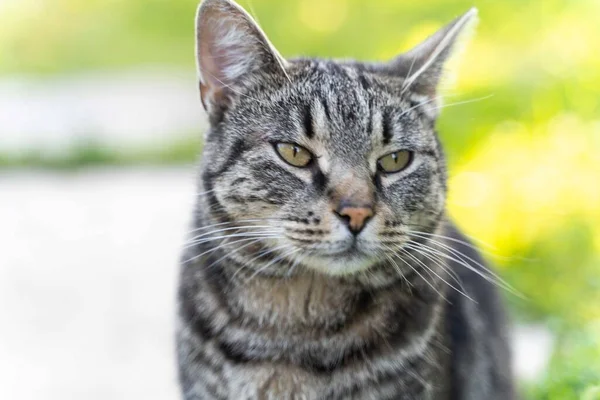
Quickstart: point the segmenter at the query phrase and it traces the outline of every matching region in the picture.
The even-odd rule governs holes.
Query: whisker
[[[400,247],[395,248],[391,248],[387,246],[382,246],[385,248],[393,254],[393,257],[395,257],[402,261],[426,283],[446,301],[448,301],[444,295],[436,288],[434,287],[432,283],[428,280],[419,272],[417,268],[415,268],[406,260],[397,254],[396,254],[395,250],[398,250],[404,253],[406,253],[407,252]]]
[[[411,64],[407,73],[404,79],[403,85],[402,85],[400,94],[401,93],[402,95],[410,85],[408,77],[409,78],[415,63],[417,57],[415,55],[412,60]]]
[[[403,252],[413,260],[417,262],[419,265],[423,266],[425,271],[433,281],[435,279],[433,278],[432,273],[449,286],[453,288],[453,286],[447,282],[438,274],[434,271],[421,260],[417,257],[407,251]],[[450,302],[445,296],[442,296],[449,304]]]
[[[466,294],[467,291],[464,286],[462,281],[459,276],[457,272],[452,269],[445,261],[436,255],[424,252],[419,249],[414,248],[413,250],[416,251],[424,257],[433,262],[440,267],[443,271],[447,272]]]
[[[231,190],[228,186],[227,188],[216,188],[202,192],[197,192],[195,195],[199,197],[204,195],[216,192],[225,192]]]
[[[411,287],[413,286],[413,285],[403,273],[401,268],[400,267],[391,256],[384,252],[381,253],[393,264],[393,269],[397,272],[401,279],[402,279],[408,284],[411,295],[412,293]]]
[[[494,96],[493,94],[489,94],[491,95],[484,96],[477,98],[462,101],[446,104],[445,104],[435,107],[434,107],[430,110],[439,110],[447,107],[466,104],[484,100],[488,99]]]
[[[248,237],[248,238],[236,240],[236,241],[226,243],[222,243],[222,244],[206,251],[192,257],[184,261],[183,262],[183,263],[187,263],[195,260],[209,253],[216,251],[229,245],[232,245],[238,243],[252,240],[259,240],[263,238],[262,236],[258,239],[255,237]]]
[[[298,265],[300,265],[301,260],[304,258],[306,258],[306,255],[305,254],[303,258],[302,255],[299,256],[296,256],[292,257],[296,260],[294,262],[291,266],[286,274],[287,278],[288,277],[292,276],[295,269]]]
[[[418,269],[413,267],[409,262],[400,256],[395,254],[395,258],[396,257],[405,263],[410,268],[426,283],[437,293],[447,302],[449,302],[447,298],[435,287],[434,287],[432,283],[427,280],[422,274],[418,272]],[[405,249],[399,248],[398,249],[403,253],[408,254]]]
[[[470,257],[456,249],[440,241],[430,238],[424,237],[420,237],[427,240],[431,243],[437,246],[447,250],[459,257],[464,257],[474,263],[482,269],[490,274],[497,279],[502,280],[499,276],[487,267]],[[425,247],[434,250],[433,248],[422,244]],[[408,242],[414,243],[418,243],[411,240]],[[419,237],[419,234],[413,235]]]
[[[192,242],[203,237],[212,235],[216,233],[229,231],[234,230],[251,229],[258,228],[256,229],[269,228],[274,228],[273,226],[267,225],[243,225],[241,226],[231,227],[219,229],[203,233],[199,235],[197,235],[189,239],[189,242]]]
[[[450,287],[458,292],[468,299],[476,303],[478,303],[475,300],[465,293],[464,288],[462,286],[463,291],[455,287],[455,286],[448,282],[424,262],[408,252],[407,251],[407,255],[408,255],[428,270],[429,270]],[[421,255],[426,256],[414,246],[406,245],[406,247],[414,250]],[[446,269],[442,267],[442,270],[447,271]],[[427,258],[431,260],[428,256]],[[436,264],[440,265],[439,263]]]
[[[199,227],[196,228],[187,232],[187,234],[189,234],[205,229],[209,229],[214,227],[226,225],[231,224],[236,224],[248,222],[254,222],[273,221],[278,222],[283,220],[276,218],[254,218],[252,219],[245,219],[233,221],[217,223],[203,226]]]
[[[448,96],[436,96],[432,98],[429,98],[403,111],[397,118],[400,118],[405,115],[409,112],[415,109],[424,105],[438,100],[442,98]]]
[[[277,235],[281,232],[279,231],[265,231],[261,232],[256,232],[237,234],[232,234],[213,237],[203,238],[196,241],[190,243],[183,248],[185,249],[196,246],[200,244],[218,240],[239,237],[269,238],[276,238],[281,236]]]
[[[447,246],[449,251],[453,252],[455,257],[428,246],[411,241],[412,244],[417,244],[421,246],[421,250],[434,254],[456,262],[461,265],[467,268],[481,277],[485,280],[510,292],[520,298],[525,299],[525,297],[518,291],[496,274],[476,261],[460,252],[453,249]],[[469,259],[490,275],[488,275],[469,264],[462,257]]]
[[[295,248],[289,252],[279,256],[274,259],[265,265],[254,272],[244,283],[245,285],[249,282],[260,273],[265,270],[270,266],[283,259],[284,259],[294,253],[303,250],[299,248]]]
[[[245,268],[248,266],[252,265],[252,262],[271,253],[291,247],[290,245],[284,245],[272,249],[263,251],[261,252],[256,256],[246,262],[244,262],[242,266],[236,271],[232,277],[232,279],[240,272]]]
[[[415,236],[422,235],[433,237],[441,238],[453,242],[458,243],[477,251],[494,258],[498,260],[508,261],[518,259],[518,260],[531,261],[531,258],[515,257],[509,257],[498,254],[489,250],[497,251],[498,249],[494,246],[482,240],[472,236],[464,235],[469,239],[478,244],[479,246],[473,244],[463,240],[458,239],[444,235],[436,234],[428,232],[409,230],[405,233],[412,234]],[[420,225],[409,224],[409,226],[417,226],[423,228],[425,227]],[[423,239],[429,240],[428,237]]]
[[[260,242],[261,238],[253,240],[249,243],[242,246],[238,246],[231,252],[233,253],[227,253],[223,256],[206,267],[206,269],[210,269],[213,266],[217,264],[225,259],[230,257],[233,254],[238,252],[243,249],[247,247],[255,244],[259,242]],[[234,277],[237,272],[237,270],[235,274],[234,272]],[[233,243],[229,243],[231,244],[235,243],[234,241]]]
[[[447,240],[462,244],[466,246],[474,249],[479,251],[479,248],[471,243],[458,239],[449,236],[420,231],[414,231],[410,230],[406,233],[414,233],[441,238],[447,239]],[[484,241],[474,237],[466,236],[470,239],[476,242],[480,245],[487,247],[493,250],[498,250],[494,246]],[[420,226],[418,225],[411,225],[414,226]]]

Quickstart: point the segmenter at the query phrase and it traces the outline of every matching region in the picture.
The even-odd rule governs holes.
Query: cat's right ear
[[[281,73],[285,74],[286,62],[271,44],[266,36],[250,15],[234,2],[229,0],[204,0],[199,6],[196,19],[196,49],[197,63],[202,104],[209,114],[227,107],[231,95],[236,92],[236,86],[244,81],[252,80],[257,72]]]
[[[465,44],[465,40],[469,37],[468,33],[472,31],[477,21],[477,8],[472,8],[467,12],[436,32],[411,50],[399,56],[385,67],[395,75],[405,78],[403,90],[409,90],[413,93],[426,97],[432,100],[437,98],[438,86],[443,76],[445,66],[452,55],[460,50]]]

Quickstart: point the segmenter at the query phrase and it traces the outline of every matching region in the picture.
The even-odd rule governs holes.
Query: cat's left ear
[[[232,0],[203,0],[198,9],[196,20],[196,51],[202,103],[209,114],[216,110],[226,108],[229,103],[230,97],[236,93],[236,86],[253,80],[258,73],[286,74],[285,70],[287,63],[272,45],[258,25],[247,12]]]
[[[402,89],[424,96],[433,100],[436,95],[440,81],[443,75],[445,65],[452,55],[456,53],[467,33],[476,25],[478,12],[476,8],[471,8],[470,10],[430,36],[424,41],[409,51],[392,60],[386,67],[388,71],[399,77],[406,78]]]

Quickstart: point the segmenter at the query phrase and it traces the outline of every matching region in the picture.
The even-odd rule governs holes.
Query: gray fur
[[[385,65],[308,59],[284,61],[249,16],[230,0],[204,0],[198,12],[198,60],[202,100],[212,124],[206,135],[192,232],[181,262],[177,342],[183,399],[514,399],[504,312],[494,285],[494,274],[484,267],[479,256],[445,216],[446,162],[434,127],[438,108],[436,90],[444,65],[464,27],[474,18],[472,10],[410,52]],[[373,203],[375,214],[356,237],[331,209],[340,196],[365,199]],[[298,143],[316,156],[311,166],[302,169],[286,164],[273,148],[273,142]],[[377,171],[377,158],[401,149],[413,152],[413,162],[402,172],[387,174]]]

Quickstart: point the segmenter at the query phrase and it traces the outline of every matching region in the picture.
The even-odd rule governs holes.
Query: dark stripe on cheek
[[[309,138],[313,138],[314,136],[314,130],[312,114],[310,105],[306,105],[303,111],[303,117],[304,131],[307,137]]]
[[[328,182],[328,179],[317,166],[313,171],[313,185],[315,189],[318,193],[323,193],[326,187]]]
[[[205,171],[202,176],[202,180],[206,189],[206,197],[209,208],[208,213],[209,214],[216,217],[219,222],[230,222],[232,219],[228,214],[225,209],[216,196],[214,189],[213,180],[216,176],[211,174],[207,171]]]
[[[331,117],[329,108],[326,101],[327,100],[321,99],[321,103],[323,107],[323,108],[327,121],[331,121]]]
[[[377,172],[374,176],[373,180],[375,187],[378,190],[376,191],[381,191],[382,189],[381,175],[378,173]]]
[[[218,220],[221,222],[230,222],[231,220],[230,216],[226,213],[225,209],[216,196],[214,190],[214,180],[225,173],[238,162],[242,159],[242,155],[249,150],[248,144],[242,139],[238,138],[229,149],[229,153],[227,158],[223,164],[215,171],[206,170],[202,175],[202,180],[207,194],[206,194],[209,207],[209,213],[214,216],[216,215]]]
[[[226,160],[220,168],[211,175],[216,176],[221,175],[234,165],[239,161],[244,153],[249,150],[249,147],[245,140],[237,138],[228,151],[228,156]]]
[[[264,162],[255,164],[250,166],[250,173],[254,182],[259,182],[265,185],[260,188],[255,189],[260,191],[267,190],[266,198],[264,192],[260,195],[266,203],[277,205],[282,205],[292,197],[297,190],[302,190],[306,187],[306,183],[288,170],[271,161]]]

